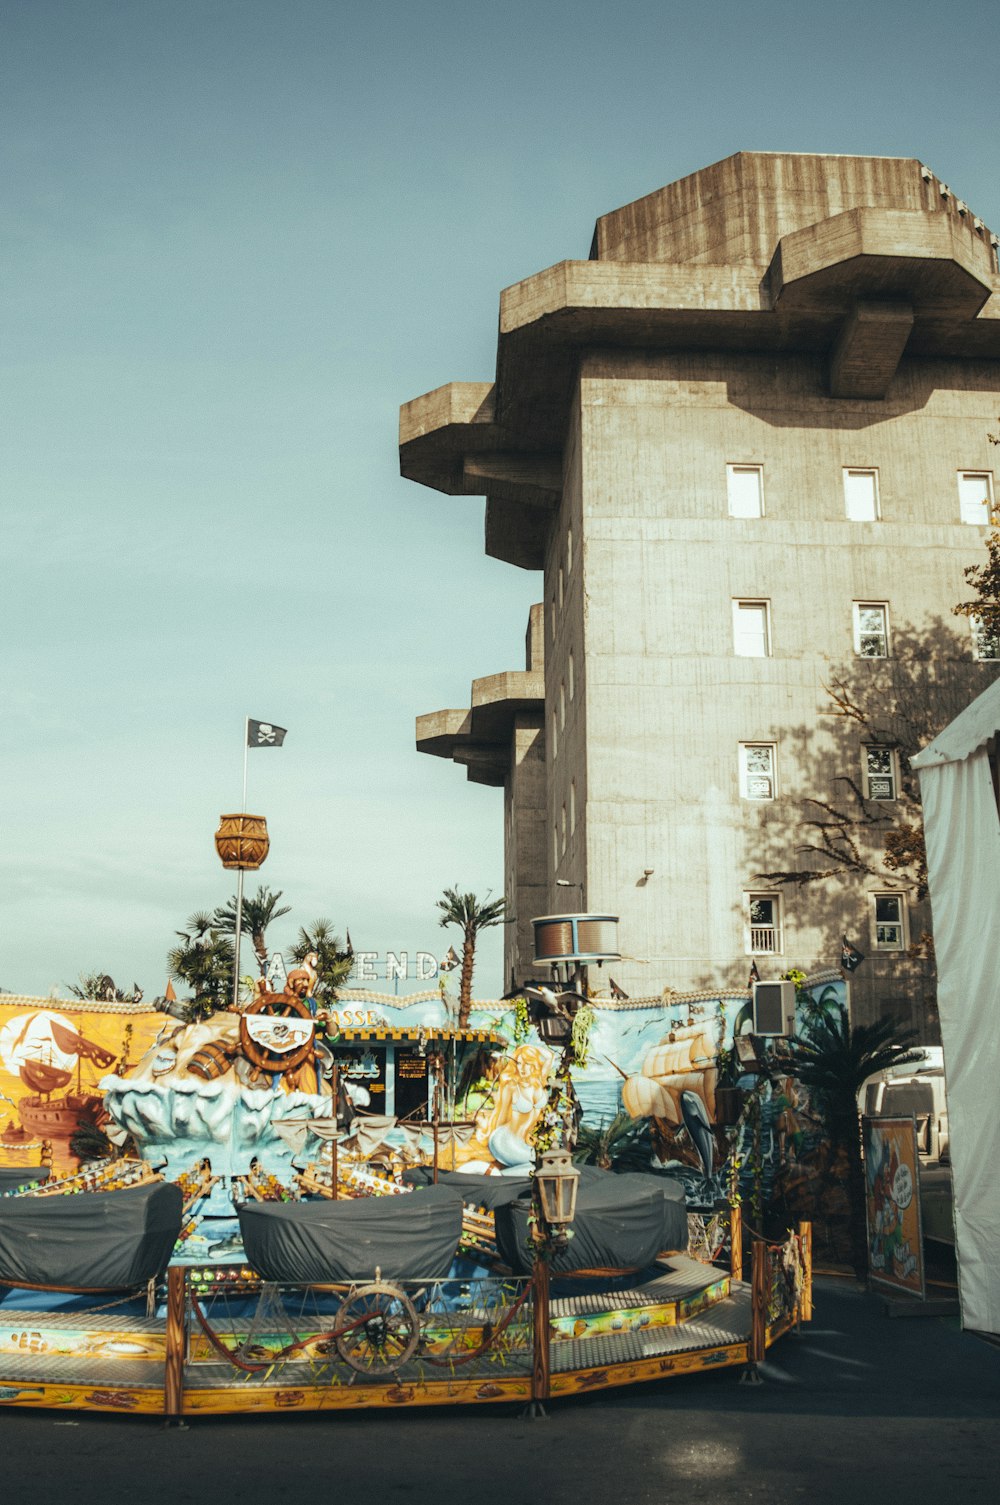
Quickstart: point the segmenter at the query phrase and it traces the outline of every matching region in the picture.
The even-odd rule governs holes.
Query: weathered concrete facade
[[[504,979],[523,972],[525,958],[531,956],[533,940],[531,918],[542,913],[547,891],[544,836],[547,804],[544,720],[544,608],[539,604],[531,608],[525,636],[525,670],[495,675],[474,681],[468,709],[439,711],[417,718],[417,746],[420,751],[450,759],[466,767],[468,780],[504,788],[505,897],[508,920],[504,932]]]
[[[997,672],[952,606],[967,594],[962,569],[981,560],[1000,379],[1000,281],[992,235],[919,161],[740,154],[599,220],[590,263],[563,263],[503,293],[496,383],[444,388],[406,406],[400,423],[403,473],[446,492],[487,493],[486,550],[544,575],[544,685],[529,710],[510,685],[503,757],[490,764],[507,791],[507,884],[519,920],[506,971],[530,969],[525,901],[535,914],[585,907],[620,912],[624,960],[615,977],[632,994],[745,983],[752,954],[762,976],[835,964],[844,932],[869,956],[851,982],[859,1017],[888,1008],[933,1034],[933,970],[907,950],[931,924],[909,874],[884,867],[884,836],[907,812],[908,769],[895,744],[932,735]],[[472,765],[474,706],[431,746],[434,717],[420,718],[417,744]],[[516,719],[533,717],[532,771],[516,776]],[[544,714],[544,828],[528,841],[542,804],[537,779]],[[787,879],[810,871],[832,875],[801,886]],[[841,710],[827,691],[843,684]]]

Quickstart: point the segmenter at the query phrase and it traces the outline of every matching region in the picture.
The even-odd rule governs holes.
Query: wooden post
[[[165,1338],[164,1399],[164,1413],[167,1418],[181,1418],[183,1404],[183,1367],[186,1355],[186,1291],[187,1269],[183,1266],[169,1266],[167,1272],[167,1304]]]
[[[434,1085],[431,1098],[432,1120],[433,1150],[433,1183],[438,1185],[439,1177],[439,1161],[440,1071],[438,1063],[444,1059],[439,1055],[435,1055],[431,1058],[434,1075]]]
[[[334,1136],[331,1142],[331,1181],[332,1199],[338,1199],[338,1178],[339,1174],[338,1157],[339,1109],[338,1097],[339,1093],[339,1079],[337,1065],[334,1061],[332,1076],[333,1109],[334,1125]]]
[[[798,1234],[800,1239],[802,1264],[802,1288],[798,1316],[798,1321],[811,1321],[813,1313],[812,1292],[812,1226],[810,1221],[799,1221],[798,1226]]]
[[[550,1396],[550,1325],[549,1270],[547,1261],[536,1256],[533,1268],[533,1354],[532,1399],[534,1406],[539,1407]]]
[[[766,1349],[769,1262],[767,1245],[764,1240],[754,1238],[751,1251],[751,1290],[752,1324],[749,1351],[749,1359],[752,1364],[758,1364],[764,1360]]]
[[[731,1273],[732,1280],[743,1281],[743,1247],[742,1224],[742,1209],[740,1203],[731,1203],[730,1208]]]

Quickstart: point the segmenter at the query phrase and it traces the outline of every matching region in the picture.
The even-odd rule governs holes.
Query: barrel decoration
[[[225,869],[257,870],[268,856],[269,840],[266,824],[266,819],[262,816],[242,812],[221,815],[219,828],[215,834],[216,849]]]
[[[188,1063],[189,1071],[206,1080],[216,1080],[227,1072],[233,1065],[236,1053],[235,1049],[230,1049],[218,1042],[209,1042],[192,1055]]]

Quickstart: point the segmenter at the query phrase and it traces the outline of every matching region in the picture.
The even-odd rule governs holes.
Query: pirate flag
[[[452,945],[449,949],[445,957],[440,960],[439,965],[439,971],[443,973],[454,970],[459,964],[460,958]]]
[[[853,973],[866,957],[849,941],[845,935],[842,940],[842,948],[840,962],[841,969],[846,972]]]
[[[748,988],[752,989],[755,983],[760,982],[759,972],[755,958],[751,964],[748,981]]]
[[[247,727],[247,747],[281,747],[287,733],[286,729],[273,724],[248,718]]]

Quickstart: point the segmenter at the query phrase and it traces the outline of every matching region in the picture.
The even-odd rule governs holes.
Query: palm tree
[[[292,957],[300,964],[311,952],[316,956],[317,990],[328,1001],[336,1000],[339,989],[345,982],[354,964],[354,954],[351,948],[344,949],[341,938],[334,933],[331,922],[325,919],[316,919],[309,928],[300,926],[298,938],[292,949]]]
[[[463,933],[462,967],[461,971],[458,1024],[460,1029],[467,1029],[471,1007],[471,994],[476,942],[480,931],[503,923],[505,904],[504,899],[481,904],[473,893],[460,894],[454,887],[445,891],[443,897],[436,902],[441,914],[439,922],[441,926],[455,925],[460,927]]]
[[[244,897],[241,918],[241,929],[251,936],[261,978],[266,975],[268,962],[266,932],[269,925],[290,912],[290,906],[279,906],[282,890],[275,893],[263,886],[259,886],[255,897]],[[235,935],[237,902],[235,895],[227,904],[216,909],[213,916],[214,925],[224,933]]]
[[[177,933],[180,944],[169,952],[167,962],[170,975],[190,986],[194,992],[194,1001],[189,1011],[194,1018],[227,1006],[231,993],[234,956],[234,946],[220,932],[213,915],[203,911],[192,914],[187,923],[187,930]]]
[[[116,984],[110,974],[95,972],[81,974],[77,983],[66,985],[71,995],[79,1000],[122,1001],[139,1002],[142,997],[142,990],[137,983],[133,983],[132,993],[127,993]]]
[[[641,1141],[648,1125],[645,1119],[633,1120],[625,1111],[621,1111],[609,1122],[603,1121],[596,1129],[581,1123],[573,1159],[576,1164],[593,1164],[601,1169],[621,1171],[647,1171],[651,1160],[649,1146]]]
[[[874,1074],[916,1058],[909,1050],[916,1039],[916,1031],[900,1029],[894,1020],[883,1017],[868,1025],[851,1025],[846,1008],[841,1004],[836,1009],[811,1018],[802,1037],[791,1043],[789,1068],[793,1076],[813,1092],[834,1148],[843,1147],[847,1156],[850,1242],[852,1262],[859,1280],[867,1278],[867,1251],[864,1172],[857,1096],[865,1080]]]

